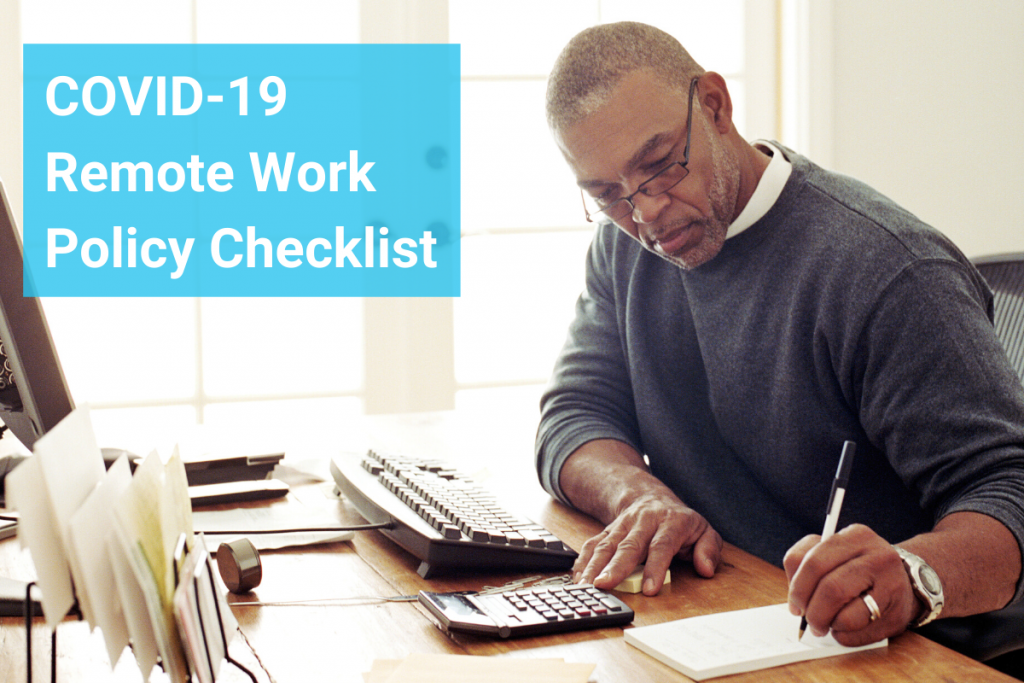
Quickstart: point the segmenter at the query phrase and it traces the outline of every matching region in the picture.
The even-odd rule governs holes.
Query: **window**
[[[363,361],[363,302],[359,299],[113,299],[53,298],[42,301],[76,404],[90,403],[100,443],[146,449],[153,439],[170,440],[198,422],[245,432],[302,432],[317,424],[328,425],[362,413]],[[124,0],[107,0],[86,5],[68,0],[23,0],[22,5],[22,42],[359,42],[359,8],[357,2],[292,1],[286,5],[265,0],[203,0],[143,4]]]
[[[538,0],[504,4],[449,0],[450,41],[462,44],[463,96],[463,296],[454,303],[456,405],[459,410],[507,411],[528,401],[535,408],[574,311],[575,300],[582,287],[585,257],[593,226],[585,222],[573,178],[547,130],[544,114],[545,77],[561,49],[576,32],[596,23],[631,20],[654,24],[676,36],[703,67],[723,73],[729,84],[741,133],[747,131],[747,62],[757,59],[772,61],[771,15],[768,11],[767,40],[750,40],[744,27],[748,9],[745,1],[579,0],[555,3]],[[763,1],[748,14],[769,10]],[[761,134],[773,135],[768,127]]]

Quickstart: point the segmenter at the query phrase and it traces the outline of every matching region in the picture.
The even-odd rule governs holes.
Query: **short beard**
[[[703,227],[704,237],[699,244],[683,256],[658,254],[674,264],[687,270],[694,269],[713,259],[721,250],[725,242],[729,226],[732,221],[739,195],[739,178],[740,174],[739,161],[734,150],[722,142],[719,136],[713,134],[710,123],[703,117],[697,117],[701,124],[701,144],[707,144],[711,154],[712,166],[712,182],[709,194],[709,202],[711,206],[711,215],[690,224]]]

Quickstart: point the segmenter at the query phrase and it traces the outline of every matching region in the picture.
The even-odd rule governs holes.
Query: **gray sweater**
[[[1009,364],[991,325],[991,295],[980,275],[945,237],[867,186],[821,168],[786,149],[794,169],[777,203],[759,222],[727,241],[716,259],[687,272],[648,252],[612,225],[598,229],[588,254],[586,287],[542,405],[536,462],[543,487],[565,502],[557,477],[566,457],[587,441],[607,437],[628,443],[649,459],[651,472],[706,518],[725,540],[780,566],[785,551],[803,535],[820,532],[843,440],[852,439],[859,446],[839,525],[862,522],[893,543],[930,529],[939,518],[955,511],[979,511],[1003,521],[1024,548],[1024,387]]]

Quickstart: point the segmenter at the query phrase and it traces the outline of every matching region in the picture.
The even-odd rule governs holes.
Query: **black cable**
[[[260,529],[236,530],[213,530],[209,531],[199,530],[194,530],[198,533],[202,533],[206,535],[255,535],[270,534],[293,533],[310,533],[333,532],[356,531],[383,529],[391,529],[396,528],[392,522],[371,524],[348,527],[321,527],[259,530]]]

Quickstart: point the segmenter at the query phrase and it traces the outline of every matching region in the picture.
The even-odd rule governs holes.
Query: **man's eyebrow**
[[[627,169],[630,171],[634,170],[641,165],[643,161],[651,151],[658,147],[671,137],[670,133],[666,132],[655,134],[655,135],[648,139],[640,149],[632,156],[627,164]]]
[[[671,138],[671,133],[663,132],[654,135],[647,140],[628,161],[626,167],[626,171],[632,171],[641,165],[650,152],[664,143],[667,139]],[[616,183],[603,180],[579,180],[576,185],[584,189],[618,184]]]

